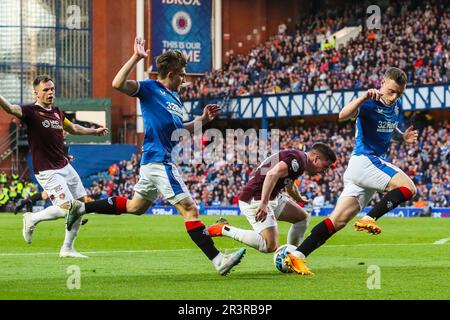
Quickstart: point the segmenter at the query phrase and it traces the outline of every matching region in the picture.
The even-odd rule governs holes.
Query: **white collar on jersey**
[[[47,108],[40,104],[38,103],[40,102],[36,101],[35,104],[47,111],[51,111],[52,110],[52,106],[51,106],[48,108]]]

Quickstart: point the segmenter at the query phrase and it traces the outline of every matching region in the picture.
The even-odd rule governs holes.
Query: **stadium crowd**
[[[397,66],[407,72],[409,84],[432,84],[450,81],[449,31],[450,21],[450,7],[443,1],[434,1],[430,4],[414,1],[393,2],[389,7],[384,8],[379,30],[368,30],[362,20],[366,13],[359,4],[349,8],[329,9],[315,17],[308,16],[300,20],[292,34],[285,33],[276,35],[268,41],[253,48],[248,55],[232,55],[222,69],[209,73],[193,82],[182,94],[183,100],[196,99],[207,99],[251,95],[328,90],[355,89],[379,87],[378,76],[389,66]],[[331,35],[343,27],[363,24],[364,30],[354,39],[337,49],[333,43],[319,44],[320,40]]]
[[[445,207],[450,205],[450,167],[449,163],[450,137],[450,125],[447,121],[432,125],[427,125],[420,129],[420,136],[418,144],[412,147],[395,141],[391,146],[388,156],[388,160],[406,172],[416,184],[418,191],[417,195],[404,206],[429,207]],[[330,144],[338,156],[335,170],[329,172],[325,175],[310,176],[306,174],[301,177],[298,182],[298,189],[311,201],[308,205],[315,207],[334,205],[343,189],[343,181],[342,177],[354,146],[354,123],[337,124],[332,122],[313,126],[302,126],[290,127],[282,131],[280,138],[280,148],[294,147],[307,150],[314,142],[322,141]],[[211,164],[181,165],[180,171],[186,184],[197,203],[204,206],[237,205],[240,189],[247,181],[254,166],[246,164],[234,164],[224,159]],[[95,199],[104,198],[116,195],[131,197],[133,192],[132,187],[136,183],[139,170],[140,157],[135,155],[130,161],[123,161],[110,167],[109,172],[92,185],[88,190],[88,194]],[[369,205],[379,200],[381,194],[376,194]],[[155,204],[168,204],[163,199],[159,199]]]

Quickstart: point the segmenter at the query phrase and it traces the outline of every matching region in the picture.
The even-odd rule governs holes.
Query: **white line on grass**
[[[443,238],[445,239],[441,239],[435,242],[434,243],[434,244],[439,245],[444,244],[449,241],[450,241],[450,238]]]
[[[121,250],[99,251],[83,251],[83,254],[118,254],[141,253],[147,253],[170,252],[193,251],[197,251],[200,249],[172,249],[168,250]],[[401,243],[375,244],[371,243],[363,244],[351,244],[329,245],[324,246],[321,248],[330,248],[349,247],[372,246],[426,246],[438,244],[445,244],[443,243],[437,243],[438,241],[434,243]],[[0,257],[17,256],[38,256],[53,255],[57,255],[57,252],[38,252],[34,253],[0,253]],[[236,250],[240,248],[228,248],[227,251]],[[450,238],[446,239],[450,241]]]

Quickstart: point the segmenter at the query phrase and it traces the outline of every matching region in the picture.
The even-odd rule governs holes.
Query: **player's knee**
[[[278,244],[273,243],[271,245],[270,243],[267,247],[266,252],[268,253],[272,253],[276,251],[278,246],[276,245]]]
[[[276,251],[278,247],[278,242],[271,239],[263,239],[264,243],[261,247],[260,245],[260,251],[266,253],[272,253]]]
[[[411,189],[410,190],[412,194],[412,198],[413,197],[417,194],[417,189],[415,185],[413,184],[407,188]]]
[[[136,215],[140,215],[145,214],[145,210],[142,207],[135,204],[131,201],[128,201],[126,206],[127,212],[128,213]]]
[[[184,212],[183,213],[185,220],[189,220],[196,219],[199,217],[199,212],[197,207],[195,203],[190,201],[190,202],[185,203],[182,208]]]

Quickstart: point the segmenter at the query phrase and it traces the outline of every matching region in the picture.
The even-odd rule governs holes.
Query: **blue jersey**
[[[353,153],[355,155],[375,155],[384,158],[390,144],[390,142],[396,127],[397,127],[402,110],[402,103],[400,98],[390,106],[386,106],[380,101],[368,99],[360,107],[356,122],[356,126],[355,147]]]
[[[140,99],[143,123],[144,127],[144,140],[142,148],[142,156],[141,165],[149,163],[164,163],[171,162],[171,152],[178,142],[171,139],[173,131],[183,127],[182,114],[183,107],[182,103],[177,93],[169,91],[163,84],[158,81],[152,80],[146,80],[144,81],[139,81],[139,88],[134,96]]]

